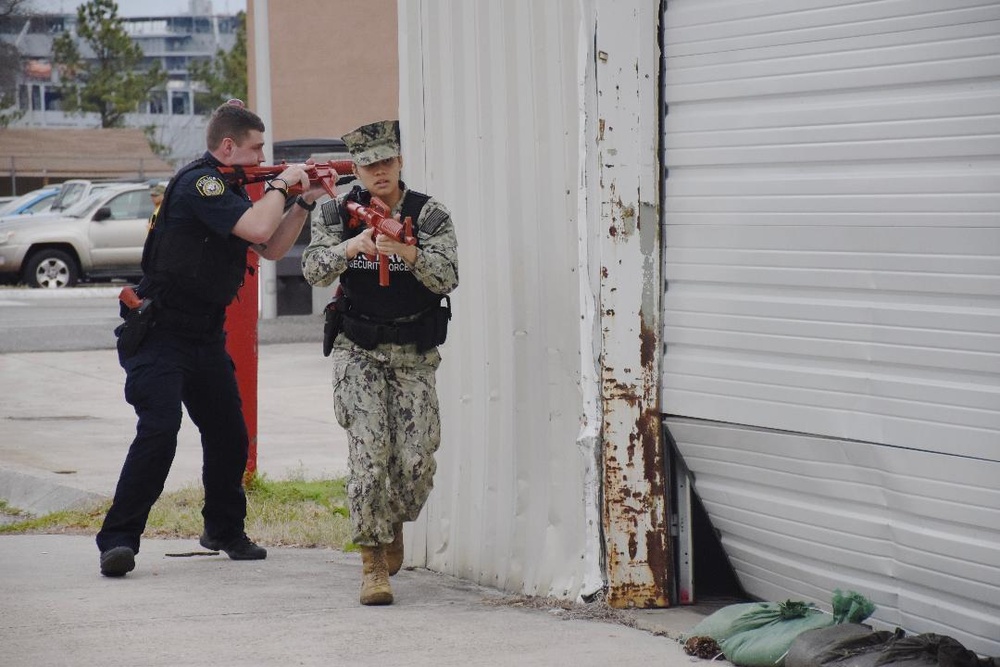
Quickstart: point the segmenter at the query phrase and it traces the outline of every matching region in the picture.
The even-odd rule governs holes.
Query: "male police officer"
[[[135,557],[151,506],[161,493],[176,450],[182,403],[200,432],[203,450],[204,532],[200,541],[205,548],[224,551],[234,560],[265,559],[267,551],[252,542],[243,531],[247,505],[241,481],[248,457],[248,438],[231,358],[225,350],[224,320],[226,306],[232,301],[247,272],[246,256],[248,246],[267,259],[279,259],[291,247],[322,189],[318,184],[311,187],[303,165],[291,165],[269,183],[263,197],[254,204],[241,187],[228,183],[218,169],[222,166],[255,166],[263,162],[264,123],[236,99],[216,109],[207,125],[207,151],[203,157],[181,169],[170,182],[142,253],[144,277],[136,290],[144,305],[124,313],[125,322],[117,331],[119,360],[126,372],[125,396],[138,415],[137,431],[124,464],[112,505],[97,536],[102,574],[116,578],[134,569]],[[289,187],[299,183],[305,191],[285,213],[284,209]]]
[[[312,241],[303,254],[303,273],[310,284],[328,286],[339,276],[344,295],[340,301],[343,318],[342,331],[333,342],[334,406],[336,417],[348,433],[350,478],[348,492],[354,542],[362,548],[363,576],[360,600],[365,605],[389,604],[394,600],[388,577],[398,571],[403,561],[402,522],[416,520],[430,492],[436,467],[434,456],[440,441],[440,426],[434,374],[441,360],[436,346],[444,341],[450,309],[440,306],[443,297],[458,285],[456,236],[449,212],[435,199],[408,189],[400,179],[402,164],[397,121],[382,121],[361,127],[343,137],[354,159],[355,171],[363,186],[324,204],[312,225]],[[362,224],[352,225],[347,212],[346,200],[369,206],[373,197],[381,199],[398,218],[412,217],[417,246],[405,245]],[[390,256],[390,285],[379,285],[377,254]]]

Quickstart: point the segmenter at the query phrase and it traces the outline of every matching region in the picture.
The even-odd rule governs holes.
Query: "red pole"
[[[249,454],[244,478],[246,482],[254,477],[257,467],[258,362],[258,314],[259,294],[258,285],[259,257],[254,251],[247,250],[247,264],[253,272],[248,274],[235,299],[227,309],[225,328],[227,336],[226,347],[235,365],[236,378],[242,402],[244,417],[249,437]],[[263,197],[264,183],[253,183],[245,187],[253,202]]]

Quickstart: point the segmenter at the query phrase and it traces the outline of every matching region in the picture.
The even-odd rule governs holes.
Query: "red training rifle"
[[[370,205],[366,207],[356,202],[346,200],[345,205],[350,217],[349,227],[355,228],[363,223],[372,228],[379,234],[386,235],[398,242],[412,246],[417,244],[417,239],[413,236],[412,225],[412,220],[408,215],[402,224],[393,217],[388,206],[376,196],[372,196]],[[389,272],[388,257],[380,253],[378,257],[379,267],[379,285],[385,287],[389,285]]]
[[[320,183],[331,197],[337,197],[336,188],[338,179],[344,177],[353,178],[353,163],[349,160],[332,160],[325,163],[309,164],[303,165],[310,183]],[[231,184],[243,185],[268,181],[277,177],[288,168],[289,164],[252,166],[224,166],[217,168]],[[302,194],[302,186],[298,183],[290,183],[288,189],[288,195]]]
[[[393,217],[388,205],[373,195],[369,207],[350,201],[346,201],[346,208],[350,216],[349,227],[354,228],[363,223],[377,232],[407,245],[416,245],[417,241],[412,232],[412,220],[408,216],[402,224]],[[336,187],[341,174],[353,174],[353,162],[346,160],[332,161],[304,166],[310,183],[320,183],[331,197],[337,198]],[[217,168],[231,184],[243,185],[268,181],[277,177],[287,168],[287,164],[267,166],[225,166]],[[379,253],[379,284],[384,287],[389,285],[389,274],[388,257]],[[288,186],[288,195],[300,194],[302,190],[301,183],[293,183]]]

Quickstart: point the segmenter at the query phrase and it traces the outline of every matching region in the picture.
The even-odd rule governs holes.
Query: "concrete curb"
[[[35,516],[96,504],[106,500],[106,496],[59,483],[37,474],[30,474],[5,467],[0,467],[0,497],[11,507]]]

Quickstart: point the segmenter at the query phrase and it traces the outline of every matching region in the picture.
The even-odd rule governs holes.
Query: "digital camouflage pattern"
[[[365,547],[393,542],[393,523],[416,520],[431,490],[436,466],[434,455],[442,438],[434,374],[441,360],[436,348],[418,354],[415,345],[380,344],[373,350],[365,350],[340,334],[332,349],[334,407],[338,421],[348,434],[351,478],[347,487],[354,542]],[[409,269],[422,284],[436,294],[449,294],[458,284],[457,239],[449,211],[432,197],[414,222],[419,250],[416,262]],[[339,212],[345,195],[324,204],[313,217],[310,243],[303,254],[302,273],[312,286],[329,286],[348,269],[347,244]],[[399,213],[407,192],[403,184],[403,196],[391,213]]]
[[[382,160],[400,155],[400,145],[399,122],[386,120],[368,124],[346,134],[342,138],[352,155],[353,161],[360,166],[366,166]]]
[[[366,546],[391,543],[394,537],[393,524],[417,518],[432,488],[436,464],[434,456],[441,440],[439,410],[434,375],[441,359],[436,348],[421,353],[412,345],[384,344],[371,351],[361,348],[341,334],[336,339],[332,353],[334,406],[336,418],[348,434],[350,478],[347,493],[355,544]]]

